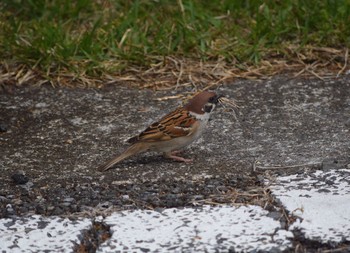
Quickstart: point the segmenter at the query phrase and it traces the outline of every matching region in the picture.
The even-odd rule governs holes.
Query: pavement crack
[[[79,253],[92,253],[96,252],[100,245],[111,237],[112,234],[109,225],[102,221],[93,220],[92,225],[89,230],[85,230],[82,235],[81,239],[80,244],[76,244],[74,248],[74,252]]]
[[[330,252],[350,252],[350,242],[345,240],[340,243],[322,243],[318,241],[307,238],[304,232],[299,229],[295,228],[291,229],[294,222],[301,218],[293,214],[294,210],[292,212],[288,211],[275,195],[274,196],[273,192],[266,183],[266,179],[270,182],[274,181],[276,175],[272,175],[266,172],[260,173],[256,172],[252,173],[256,176],[257,185],[264,189],[265,199],[267,200],[265,204],[264,209],[270,212],[268,216],[274,219],[279,221],[281,224],[281,228],[291,232],[293,235],[293,247],[285,251],[286,252],[302,253],[317,252],[323,252],[321,253]],[[273,236],[277,234],[278,230],[276,230]]]

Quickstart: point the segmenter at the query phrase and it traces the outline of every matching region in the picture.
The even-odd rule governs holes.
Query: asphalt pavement
[[[322,79],[293,78],[289,76],[279,76],[264,80],[238,80],[220,87],[215,91],[238,102],[239,110],[221,107],[215,112],[203,137],[184,150],[183,157],[195,159],[191,165],[170,161],[155,153],[141,154],[124,161],[105,173],[95,170],[108,158],[123,151],[127,146],[125,141],[168,112],[182,104],[178,95],[186,96],[195,90],[192,86],[182,90],[156,91],[135,89],[123,86],[110,86],[100,89],[77,89],[44,87],[25,87],[6,89],[0,94],[0,182],[0,245],[2,252],[40,252],[48,249],[54,252],[71,252],[81,250],[103,252],[201,252],[317,252],[321,250],[350,251],[350,145],[350,76]]]

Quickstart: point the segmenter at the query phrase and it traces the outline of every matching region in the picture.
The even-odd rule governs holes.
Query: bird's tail
[[[143,152],[147,150],[148,148],[148,146],[143,143],[135,143],[128,148],[121,154],[120,155],[113,158],[98,168],[99,171],[105,171],[109,169],[114,165],[127,158],[135,154]]]

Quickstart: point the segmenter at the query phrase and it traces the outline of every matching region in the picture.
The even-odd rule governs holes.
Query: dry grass
[[[26,65],[9,66],[6,62],[1,62],[0,67],[0,85],[13,85],[18,86],[27,85],[40,86],[44,84],[48,84],[55,87],[59,86],[72,87],[87,87],[100,88],[106,85],[128,85],[142,89],[163,90],[175,90],[190,86],[195,90],[210,89],[214,89],[218,86],[224,84],[229,84],[238,78],[249,79],[265,79],[278,74],[288,74],[292,77],[318,78],[323,80],[329,78],[334,78],[346,73],[349,69],[348,62],[348,49],[339,49],[320,47],[306,47],[303,51],[297,52],[296,48],[291,46],[289,54],[291,58],[287,59],[281,57],[277,54],[271,52],[268,59],[262,60],[260,64],[256,65],[238,65],[235,63],[229,63],[224,60],[212,61],[205,61],[184,58],[166,57],[163,59],[159,59],[159,63],[153,65],[149,68],[138,66],[130,67],[123,71],[113,74],[105,74],[99,78],[94,78],[83,74],[76,76],[69,72],[62,71],[54,73],[43,73],[27,67]]]

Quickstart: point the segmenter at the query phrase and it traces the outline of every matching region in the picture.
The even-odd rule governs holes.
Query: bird
[[[186,159],[177,155],[181,149],[189,145],[201,136],[206,127],[212,113],[223,96],[219,95],[212,91],[202,91],[193,97],[188,103],[183,106],[179,107],[163,117],[158,121],[153,123],[138,135],[131,138],[128,141],[131,145],[123,152],[105,163],[98,168],[99,171],[105,171],[111,168],[118,163],[131,156],[142,152],[149,151],[162,152],[165,158],[170,158],[176,161],[188,163],[192,162],[192,159]]]

